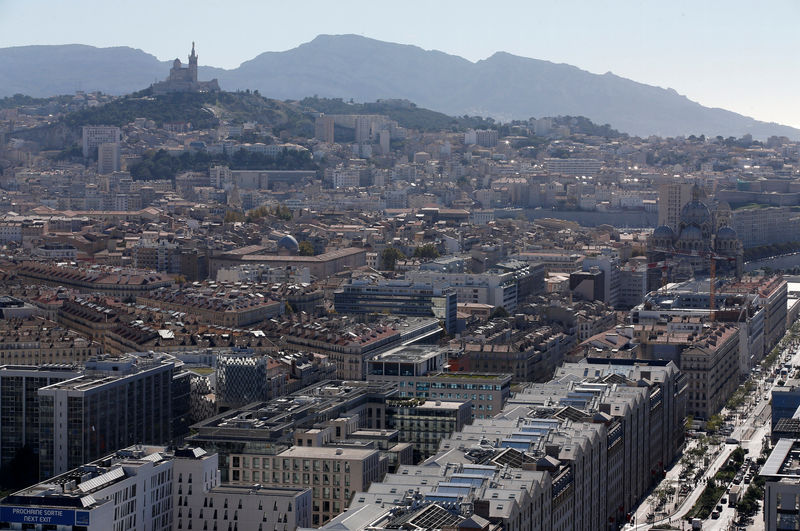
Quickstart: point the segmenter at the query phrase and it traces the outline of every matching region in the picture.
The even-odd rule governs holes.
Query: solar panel
[[[122,468],[118,467],[78,485],[78,489],[82,492],[90,492],[125,476],[124,472]]]
[[[408,521],[420,529],[441,529],[444,527],[455,527],[463,518],[437,505],[431,505]]]
[[[514,448],[508,448],[491,461],[501,466],[506,465],[513,468],[522,468],[523,464],[528,462],[532,462],[533,458],[527,454]]]
[[[80,499],[82,507],[88,507],[96,503],[96,499],[91,495],[86,495],[88,496],[85,496]]]
[[[461,517],[436,504],[430,504],[417,511],[408,512],[390,521],[386,526],[387,529],[403,529],[410,530],[423,529],[427,530],[440,529],[447,527],[455,527],[462,519]]]

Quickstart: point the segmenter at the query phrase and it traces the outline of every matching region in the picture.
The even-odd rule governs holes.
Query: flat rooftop
[[[429,373],[424,376],[430,378],[462,379],[491,380],[499,381],[512,378],[512,374],[492,373],[468,372],[439,372],[435,373]]]
[[[791,477],[800,479],[800,440],[792,439],[780,439],[776,445],[762,468],[760,475],[765,476],[776,476]]]
[[[374,449],[362,449],[350,447],[305,447],[293,446],[277,455],[277,457],[295,457],[306,458],[329,459],[363,459],[378,451]]]
[[[213,494],[229,494],[236,495],[251,494],[261,496],[279,496],[290,495],[307,490],[309,488],[275,487],[265,487],[259,484],[249,485],[235,485],[225,484],[213,488],[210,492]]]

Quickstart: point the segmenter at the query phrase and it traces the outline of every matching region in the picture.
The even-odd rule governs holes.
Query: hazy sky
[[[442,0],[367,1],[345,0],[262,1],[104,0],[0,0],[0,47],[35,44],[83,43],[102,47],[123,45],[141,49],[163,60],[186,57],[191,41],[196,41],[200,64],[232,68],[262,52],[288,50],[319,35],[349,33],[448,52],[477,62],[499,50],[534,58],[571,64],[595,73],[611,72],[644,83],[671,88],[704,105],[729,109],[755,118],[800,127],[800,60],[800,2],[789,0],[759,2],[734,0],[651,1],[599,0],[456,1]]]

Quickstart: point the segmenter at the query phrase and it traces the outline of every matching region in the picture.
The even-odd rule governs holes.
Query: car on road
[[[711,518],[714,519],[719,519],[720,517],[720,512],[716,510],[711,513]]]

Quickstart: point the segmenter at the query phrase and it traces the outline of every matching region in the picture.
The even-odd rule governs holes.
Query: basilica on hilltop
[[[198,57],[195,52],[195,45],[193,41],[191,52],[188,58],[188,66],[184,67],[178,58],[175,59],[168,78],[164,81],[155,83],[151,86],[152,92],[156,95],[177,92],[211,92],[220,90],[217,78],[210,81],[198,81]]]

